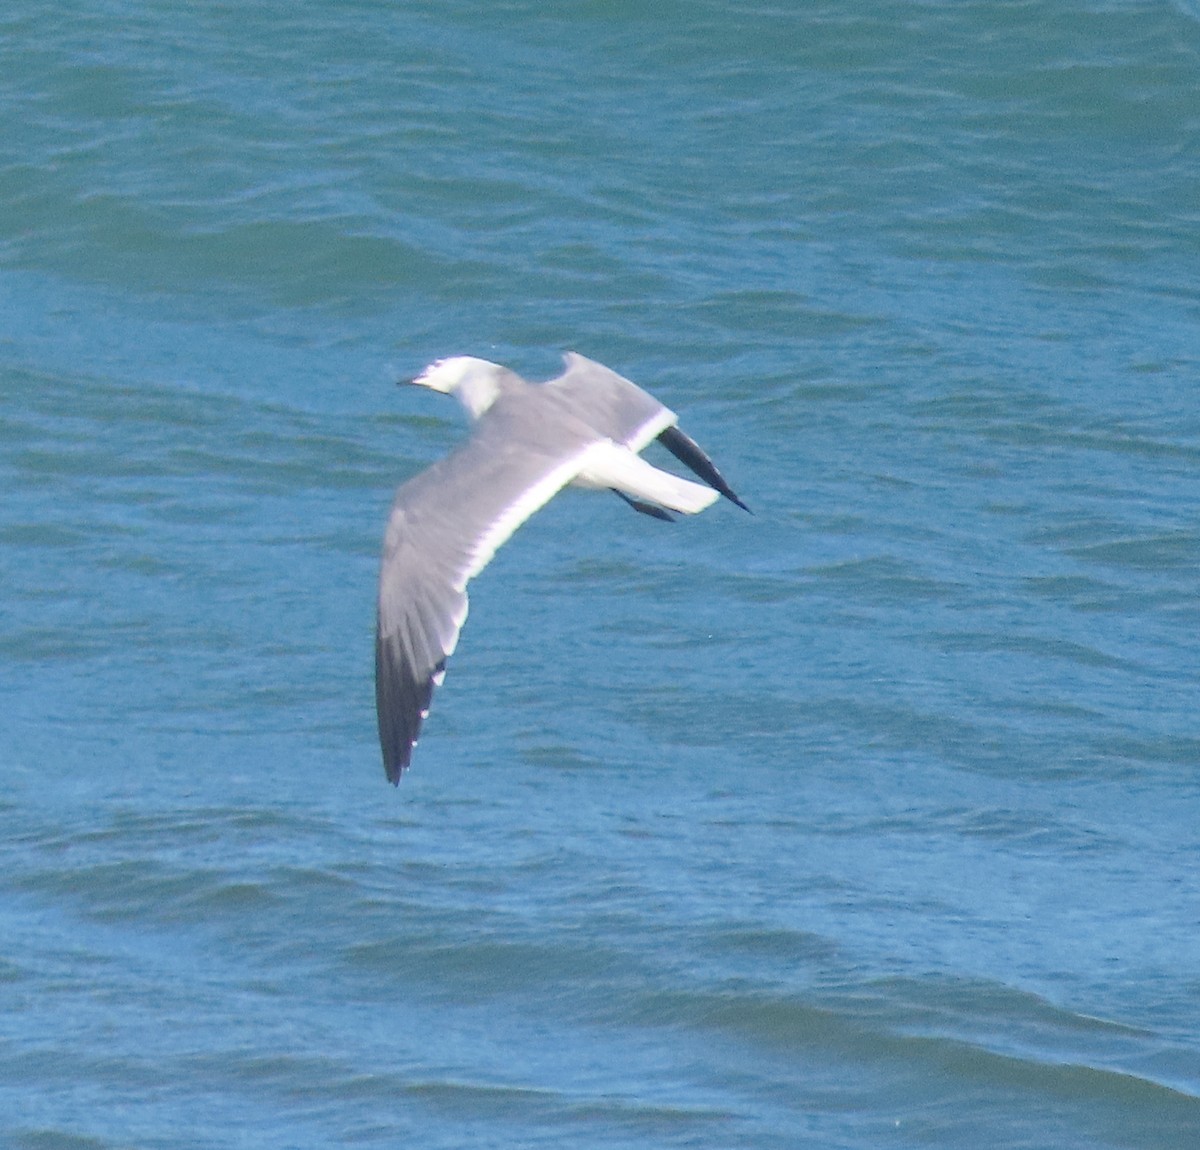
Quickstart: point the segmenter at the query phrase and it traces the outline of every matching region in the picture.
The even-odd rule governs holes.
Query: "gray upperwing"
[[[567,368],[563,375],[545,385],[568,397],[573,411],[603,434],[639,452],[655,438],[703,481],[746,511],[751,510],[733,491],[706,453],[678,428],[676,414],[637,385],[603,365],[572,352],[563,357]]]
[[[432,698],[467,615],[466,584],[519,525],[575,476],[596,435],[583,425],[541,411],[535,393],[516,402],[499,401],[479,422],[470,440],[397,489],[385,535],[379,585],[376,642],[376,699],[381,747],[388,779],[396,784],[409,763]]]
[[[640,451],[665,429],[675,424],[678,416],[651,395],[632,382],[601,364],[571,351],[564,356],[565,372],[544,386],[569,398],[570,410],[601,434],[636,451]]]

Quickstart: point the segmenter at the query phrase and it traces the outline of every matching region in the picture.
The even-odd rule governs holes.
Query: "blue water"
[[[0,1146],[34,1150],[254,1147],[1164,1148],[1200,1146],[1200,148],[1200,13],[1195,4],[1097,0],[794,3],[246,3],[23,2],[0,15]],[[374,730],[372,629],[379,543],[394,485],[446,452],[464,432],[455,405],[391,385],[440,355],[473,352],[545,379],[568,348],[607,362],[672,405],[757,514],[724,505],[669,527],[593,494],[567,492],[527,524],[472,586],[472,615],[401,788],[385,784]]]

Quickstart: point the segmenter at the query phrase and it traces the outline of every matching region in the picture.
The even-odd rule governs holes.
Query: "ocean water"
[[[323,1146],[1174,1149],[1200,1145],[1200,17],[1196,4],[1119,0],[568,3],[12,0],[0,20],[0,1144],[22,1150]],[[525,525],[472,586],[472,614],[402,786],[385,784],[374,730],[372,629],[379,544],[392,490],[464,434],[455,405],[392,385],[436,357],[472,352],[546,379],[569,348],[609,363],[671,404],[749,504],[665,526],[594,494],[567,492]]]

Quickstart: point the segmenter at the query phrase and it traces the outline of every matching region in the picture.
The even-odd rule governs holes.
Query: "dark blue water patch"
[[[27,1128],[15,1130],[13,1145],[23,1150],[103,1150],[118,1143],[86,1136],[80,1136],[67,1131],[48,1128]]]
[[[918,1003],[930,988],[881,983],[877,1000],[868,986],[849,999],[839,996],[825,1005],[718,992],[692,996],[650,996],[638,1010],[639,1018],[663,1026],[693,1026],[725,1034],[747,1047],[802,1064],[815,1056],[879,1067],[886,1074],[927,1062],[939,1065],[953,1091],[972,1094],[972,1079],[987,1078],[1002,1091],[1026,1096],[1027,1104],[1049,1116],[1064,1099],[1086,1096],[1105,1107],[1098,1127],[1116,1119],[1133,1131],[1139,1122],[1126,1108],[1155,1116],[1153,1145],[1166,1145],[1172,1131],[1195,1129],[1200,1113],[1193,1092],[1086,1062],[1098,1058],[1098,1037],[1103,1039],[1114,1061],[1143,1060],[1160,1045],[1152,1034],[1070,1014],[999,987],[941,987],[928,999],[934,1013],[922,1018]],[[922,1122],[921,1113],[943,1109],[935,1099],[915,1096],[902,1109],[906,1121]],[[1069,1048],[1081,1042],[1085,1063],[1073,1061]],[[909,1016],[903,1002],[915,994],[917,1011]],[[981,1116],[962,1113],[953,1122],[975,1123]],[[968,1040],[959,1030],[966,1017],[974,1032]],[[958,1016],[953,1000],[960,995],[965,1014]],[[1054,1033],[1063,1047],[1051,1054]]]

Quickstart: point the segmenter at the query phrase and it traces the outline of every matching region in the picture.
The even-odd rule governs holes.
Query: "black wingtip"
[[[665,429],[658,437],[659,442],[678,459],[715,490],[748,513],[753,514],[751,510],[735,493],[707,455],[696,443],[676,426],[672,426]]]
[[[415,744],[402,744],[398,745],[387,745],[383,747],[383,763],[387,780],[393,786],[398,787],[401,779],[411,763],[412,754]]]
[[[391,755],[385,749],[384,758],[384,766],[387,780],[393,787],[398,787],[401,779],[411,763],[412,747],[408,747],[407,754]]]
[[[716,488],[721,494],[747,513],[753,515],[755,514],[751,508],[736,495],[726,484],[724,490],[721,488]]]
[[[396,787],[410,765],[423,722],[428,713],[434,690],[445,670],[445,658],[441,659],[427,674],[415,678],[404,665],[396,635],[386,636],[376,631],[376,699],[378,728],[384,769],[388,782]]]

